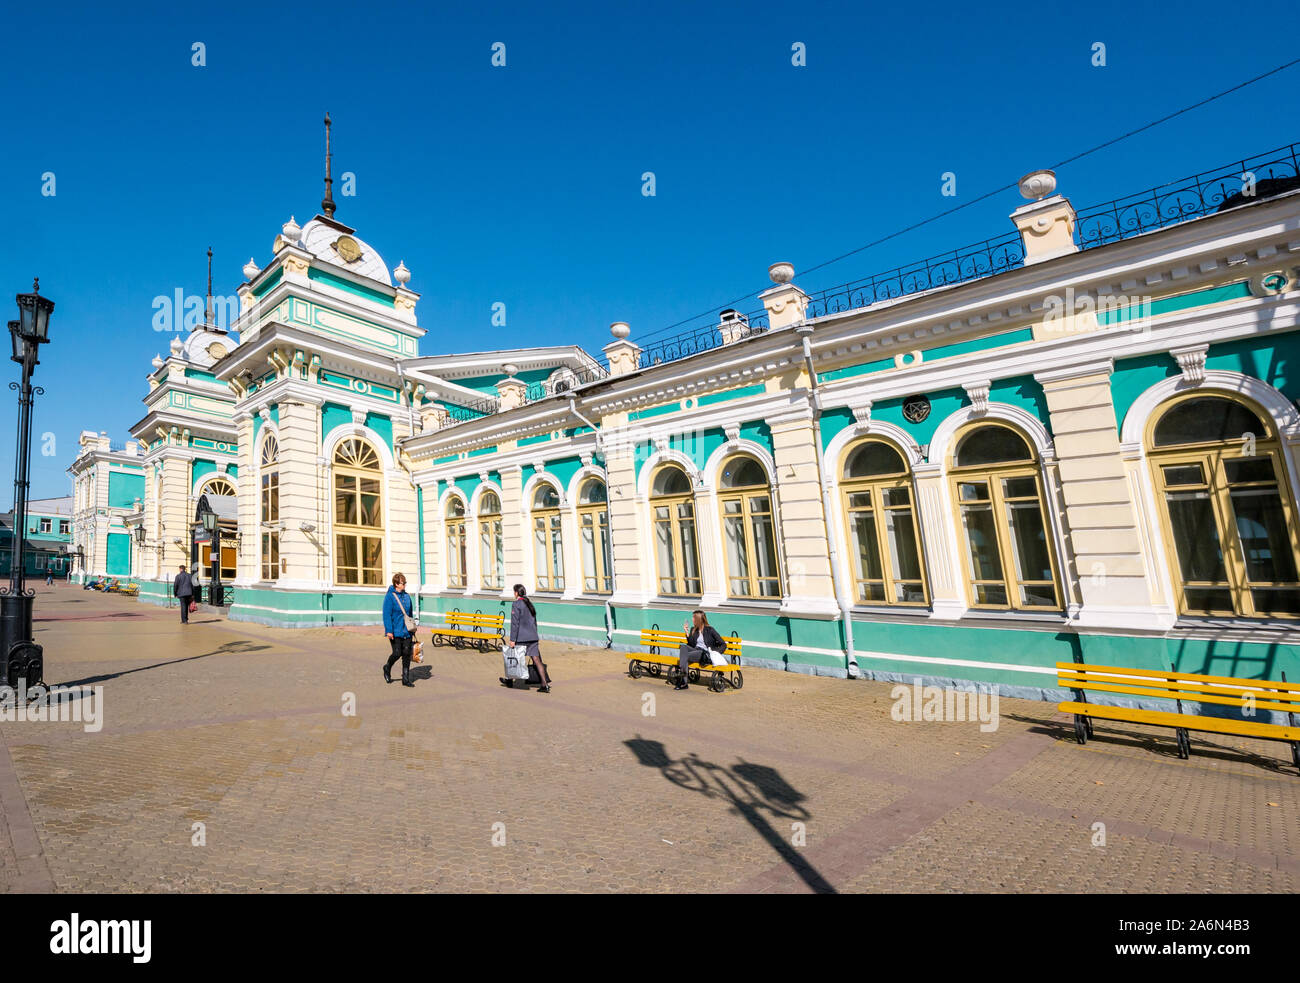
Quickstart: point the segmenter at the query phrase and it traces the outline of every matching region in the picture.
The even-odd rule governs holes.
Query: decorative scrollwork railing
[[[1017,231],[926,259],[886,272],[820,291],[811,295],[806,315],[809,319],[870,306],[879,302],[989,276],[1019,267],[1024,261],[1023,243]]]
[[[1300,186],[1300,144],[1293,144],[1275,150],[1079,211],[1076,216],[1075,237],[1080,249],[1087,249],[1244,204]]]
[[[528,383],[524,398],[524,403],[530,403],[550,397],[563,395],[568,392],[609,377],[609,369],[607,361],[602,360],[580,369],[565,368],[554,374],[548,380]]]

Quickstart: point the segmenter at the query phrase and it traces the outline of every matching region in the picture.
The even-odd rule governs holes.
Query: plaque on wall
[[[910,423],[917,424],[928,418],[931,410],[931,404],[927,397],[920,395],[906,398],[903,403],[902,410],[904,416]]]

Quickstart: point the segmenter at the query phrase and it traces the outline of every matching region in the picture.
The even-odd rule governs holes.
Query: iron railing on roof
[[[806,317],[814,318],[870,306],[879,302],[992,275],[1019,267],[1024,261],[1023,241],[1019,232],[1011,232],[1001,236],[932,257],[889,271],[811,294]]]
[[[1255,201],[1300,186],[1300,142],[1076,212],[1075,239],[1081,251]],[[1017,231],[811,294],[805,317],[810,319],[869,307],[887,300],[1000,274],[1024,265],[1023,239]],[[768,330],[767,311],[758,311],[747,315],[748,325],[742,333],[723,334],[716,320],[696,325],[675,336],[655,341],[642,348],[638,368],[674,362]],[[528,401],[555,394],[539,382],[530,386]],[[457,422],[483,415],[452,419]]]
[[[448,413],[449,423],[463,423],[494,414],[498,411],[498,401],[494,399],[486,399],[482,400],[471,400],[461,404],[443,403]]]
[[[593,383],[601,381],[609,377],[608,361],[603,359],[580,369],[565,367],[554,373],[548,380],[529,383],[526,388],[524,403],[531,403],[548,397],[557,396]]]
[[[1085,249],[1117,241],[1170,225],[1249,203],[1300,185],[1300,143],[1294,143],[1275,150],[1076,212],[1075,237],[1080,248]]]
[[[707,323],[699,324],[680,334],[652,342],[642,348],[638,360],[638,368],[645,368],[660,364],[672,362],[715,349],[747,337],[764,333],[769,329],[768,315],[765,309],[745,314],[743,322],[731,322],[725,334],[716,317]]]

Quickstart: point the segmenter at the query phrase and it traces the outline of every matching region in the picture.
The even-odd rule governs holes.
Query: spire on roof
[[[210,246],[207,252],[208,264],[208,271],[207,288],[205,308],[205,326],[211,329],[215,327],[215,318],[212,285],[212,263],[213,251]]]
[[[332,219],[336,208],[332,194],[332,155],[330,145],[330,136],[331,120],[327,111],[324,120],[326,132],[326,159],[325,194],[321,204],[323,213],[327,219]]]

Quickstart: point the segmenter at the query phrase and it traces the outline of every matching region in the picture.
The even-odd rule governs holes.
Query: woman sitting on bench
[[[683,629],[687,634],[686,643],[679,647],[679,672],[674,689],[679,690],[688,689],[688,672],[691,661],[704,665],[715,664],[711,654],[725,652],[726,646],[721,636],[708,622],[705,613],[697,608],[692,614],[692,623],[683,624]]]

